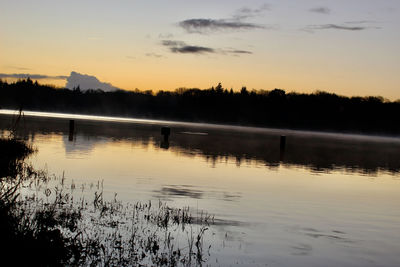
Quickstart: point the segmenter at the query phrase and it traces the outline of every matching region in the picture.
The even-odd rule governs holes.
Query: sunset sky
[[[97,77],[101,81],[122,89],[161,90],[173,90],[179,87],[208,88],[221,82],[224,87],[239,90],[243,85],[250,89],[266,89],[282,88],[287,91],[306,92],[322,90],[344,95],[379,95],[392,100],[400,99],[400,0],[246,0],[153,0],[147,1],[123,0],[107,1],[1,0],[0,6],[0,78],[10,81],[25,74],[42,82],[64,87],[72,71]]]

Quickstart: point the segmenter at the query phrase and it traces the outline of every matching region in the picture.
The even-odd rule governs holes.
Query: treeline
[[[64,112],[87,114],[162,119],[242,125],[331,131],[373,133],[380,134],[400,134],[400,101],[392,102],[385,100],[381,97],[347,97],[325,92],[316,92],[311,94],[287,93],[282,89],[250,91],[243,87],[240,92],[224,89],[221,84],[206,90],[194,89],[178,89],[174,91],[160,91],[156,93],[149,91],[122,91],[106,92],[99,90],[62,89],[39,84],[28,78],[14,83],[0,82],[0,107],[4,109],[15,109]]]

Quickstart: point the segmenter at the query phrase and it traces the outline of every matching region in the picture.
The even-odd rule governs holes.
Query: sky
[[[209,88],[221,82],[224,88],[238,90],[242,87],[270,90],[277,88],[298,92],[310,93],[319,90],[350,96],[379,95],[391,100],[400,99],[400,0],[213,0],[150,0],[146,1],[126,0],[72,0],[68,1],[40,0],[0,0],[0,78],[8,81],[29,75],[40,82],[62,86],[71,85],[73,77],[84,78],[112,87],[130,90],[173,90],[180,87],[193,88]]]

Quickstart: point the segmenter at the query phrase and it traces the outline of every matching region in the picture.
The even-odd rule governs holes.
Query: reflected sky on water
[[[400,139],[347,135],[323,134],[283,130],[186,124],[169,122],[171,133],[167,145],[159,130],[165,124],[154,121],[150,123],[134,122],[82,120],[76,117],[72,141],[69,140],[69,118],[24,117],[18,132],[38,148],[38,153],[30,159],[39,168],[47,168],[50,173],[63,174],[76,183],[95,183],[101,179],[104,183],[104,191],[111,199],[117,192],[119,200],[128,201],[162,200],[175,207],[189,206],[215,215],[215,225],[210,228],[213,233],[211,263],[217,265],[284,266],[398,266],[400,262],[398,257],[400,234],[400,177]],[[0,115],[1,134],[6,135],[11,119],[10,115]],[[280,135],[286,135],[286,144],[283,151],[280,146]]]

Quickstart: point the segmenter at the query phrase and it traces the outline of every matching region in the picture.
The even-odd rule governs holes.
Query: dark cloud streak
[[[172,53],[194,54],[213,53],[217,52],[212,48],[200,46],[188,45],[184,42],[180,41],[168,40],[164,40],[163,42],[162,40],[162,45],[168,47]]]
[[[244,50],[233,50],[231,51],[227,51],[227,52],[235,54],[253,54],[253,52]]]
[[[211,48],[198,46],[184,46],[182,47],[171,47],[170,50],[175,53],[190,53],[194,54],[209,53],[215,53],[215,50]]]
[[[204,54],[208,53],[225,54],[233,54],[237,55],[244,54],[253,54],[251,51],[234,49],[216,49],[208,47],[192,45],[189,45],[182,41],[170,40],[163,40],[162,43],[163,46],[168,47],[170,51],[174,53],[189,54]]]
[[[305,30],[311,31],[316,30],[327,30],[332,29],[337,30],[356,31],[361,31],[367,29],[371,27],[357,26],[346,26],[334,24],[325,24],[321,25],[310,25],[305,28]]]
[[[260,29],[264,29],[265,27],[261,25],[251,23],[247,23],[239,21],[224,20],[204,19],[192,19],[186,20],[179,22],[179,26],[186,30],[189,33],[205,33],[214,31],[235,30],[243,30]]]
[[[46,79],[57,79],[64,80],[68,78],[68,76],[53,76],[37,74],[15,74],[17,73],[12,74],[8,74],[0,73],[0,78],[9,78],[24,79],[28,78],[28,77],[35,80]]]

